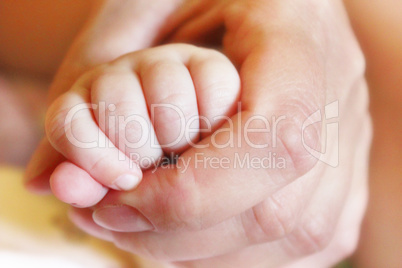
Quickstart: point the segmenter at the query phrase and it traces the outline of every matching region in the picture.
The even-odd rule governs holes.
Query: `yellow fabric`
[[[53,261],[49,267],[54,266],[54,262],[60,262],[61,267],[154,267],[154,264],[148,264],[132,255],[117,249],[110,243],[93,238],[77,229],[67,218],[67,212],[68,206],[58,201],[52,196],[36,196],[31,194],[24,189],[22,181],[23,171],[18,169],[0,166],[0,257],[0,267],[10,267],[3,263],[7,258],[21,261],[28,259],[33,263],[33,259],[26,256],[32,256],[43,261],[42,265],[37,267],[47,267],[46,262]],[[21,264],[14,263],[12,267],[25,267]]]

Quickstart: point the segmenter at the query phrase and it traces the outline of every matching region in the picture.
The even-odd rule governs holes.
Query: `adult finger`
[[[360,186],[365,183],[368,159],[362,159],[361,155],[367,155],[368,146],[370,139],[370,129],[367,114],[362,115],[361,124],[342,130],[342,151],[346,151],[351,138],[357,145],[358,150],[341,158],[340,168],[326,168],[326,163],[320,163],[324,168],[309,173],[274,194],[275,200],[269,199],[236,217],[232,218],[210,228],[194,232],[173,232],[161,233],[154,229],[139,230],[139,226],[145,227],[144,222],[139,222],[140,216],[137,210],[120,205],[105,206],[95,211],[93,217],[96,223],[109,230],[118,232],[113,234],[115,243],[120,247],[131,252],[160,260],[171,261],[179,261],[209,258],[256,244],[265,243],[257,251],[274,253],[270,259],[260,258],[271,266],[287,263],[304,256],[319,252],[332,243],[333,234],[338,222],[338,216],[343,208],[347,211],[357,213],[356,217],[342,217],[342,220],[353,224],[347,227],[347,232],[352,232],[355,237],[364,209],[366,188]],[[344,257],[347,252],[340,252],[328,259],[326,263],[336,262],[339,258]],[[234,252],[222,257],[232,263]],[[332,146],[329,150],[336,157],[338,148]],[[352,238],[348,238],[343,240],[347,248],[342,250],[349,250],[348,241]],[[353,187],[350,192],[344,189],[349,187],[351,182]],[[116,202],[112,200],[105,200],[105,203]],[[139,231],[135,233],[125,233],[131,231]],[[347,206],[343,207],[345,199]]]
[[[344,158],[343,164],[353,165],[352,178],[347,177],[343,178],[338,169],[331,169],[327,171],[338,173],[321,180],[321,190],[317,188],[303,217],[299,223],[304,223],[292,233],[283,238],[276,241],[256,245],[227,254],[207,259],[192,261],[188,263],[200,267],[209,267],[220,263],[222,267],[247,266],[275,267],[284,265],[288,268],[317,266],[324,267],[331,267],[341,260],[353,253],[358,241],[359,231],[367,202],[367,170],[368,160],[366,156],[369,148],[371,129],[367,113],[355,128],[360,130],[361,135],[352,135],[355,142],[359,144],[358,150]],[[338,182],[336,188],[339,189],[351,183],[349,192],[341,191],[338,197],[333,191],[334,182]],[[338,221],[321,221],[330,214],[339,213],[339,207],[342,211]],[[351,136],[345,135],[348,140]],[[335,227],[334,233],[330,230]],[[333,211],[330,207],[338,209]],[[334,179],[328,183],[328,179]],[[181,263],[184,267],[187,263]],[[266,258],[268,252],[270,257]],[[338,202],[341,198],[343,202]]]
[[[160,260],[173,260],[177,261],[212,257],[255,244],[280,239],[288,235],[297,227],[298,219],[309,200],[306,196],[311,195],[315,189],[316,181],[316,173],[312,173],[294,182],[281,190],[279,195],[268,199],[254,208],[210,228],[193,232],[161,232],[149,228],[149,221],[142,221],[138,210],[118,203],[118,192],[111,192],[97,207],[93,216],[95,222],[107,230],[114,231],[114,242],[119,246],[128,251]],[[256,218],[255,213],[259,215],[265,214],[262,218]],[[289,193],[293,199],[284,199]],[[265,230],[261,229],[262,225],[266,225]],[[280,209],[276,203],[280,201]]]

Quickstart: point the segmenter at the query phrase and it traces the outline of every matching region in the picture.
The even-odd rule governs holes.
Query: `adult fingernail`
[[[140,182],[140,178],[134,175],[130,174],[124,174],[117,178],[114,184],[117,189],[126,191],[131,190],[136,187],[139,183]]]
[[[142,215],[139,211],[134,208],[128,206],[122,205],[116,206],[108,206],[95,210],[92,216],[94,221],[100,226],[106,229],[119,232],[135,232],[150,231],[154,229],[154,227],[149,220]]]

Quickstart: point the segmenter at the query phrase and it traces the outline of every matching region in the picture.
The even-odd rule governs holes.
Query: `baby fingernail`
[[[134,232],[149,231],[154,229],[154,228],[150,221],[143,216],[139,211],[134,208],[128,206],[122,205],[117,206],[108,206],[95,210],[92,216],[94,221],[99,225],[104,228],[114,231],[123,232]]]
[[[119,176],[114,183],[115,187],[119,188],[118,189],[126,191],[131,190],[136,187],[139,183],[140,182],[140,178],[134,175],[130,174],[126,174]]]

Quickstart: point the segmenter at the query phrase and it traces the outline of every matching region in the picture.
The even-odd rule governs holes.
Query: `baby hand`
[[[142,174],[141,169],[151,168],[165,154],[179,154],[195,144],[202,138],[209,135],[221,125],[225,118],[234,114],[240,92],[240,82],[236,69],[226,57],[217,51],[181,44],[172,44],[144,50],[125,55],[110,63],[102,65],[86,73],[74,84],[70,90],[58,98],[51,106],[47,114],[46,125],[47,138],[55,149],[65,156],[67,160],[59,165],[52,174],[50,182],[54,194],[62,201],[82,207],[92,206],[101,200],[109,188],[117,190],[129,190],[135,188],[141,180]]]

